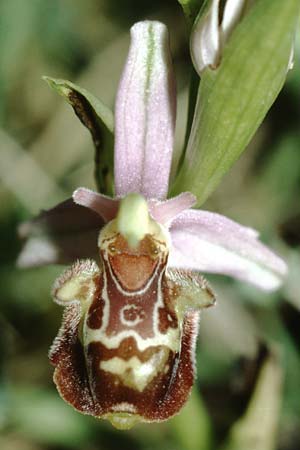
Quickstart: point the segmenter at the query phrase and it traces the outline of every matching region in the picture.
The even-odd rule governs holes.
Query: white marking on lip
[[[132,304],[128,304],[123,307],[120,311],[120,320],[123,325],[130,326],[134,326],[143,321],[145,315],[144,311],[137,307],[136,305]],[[131,312],[135,317],[131,319],[125,317],[126,313],[127,312]]]
[[[136,356],[134,356],[127,360],[118,357],[114,357],[108,360],[100,362],[100,369],[111,373],[120,377],[123,383],[127,386],[142,392],[158,373],[164,370],[165,365],[169,352],[167,349],[162,349],[152,355],[150,359],[145,362],[141,362]]]

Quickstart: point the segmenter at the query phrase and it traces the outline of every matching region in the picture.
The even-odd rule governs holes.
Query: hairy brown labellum
[[[53,292],[56,301],[66,306],[62,327],[50,351],[50,359],[55,367],[54,379],[61,396],[80,412],[108,419],[117,427],[123,429],[129,428],[139,421],[151,422],[165,420],[178,412],[187,400],[194,380],[194,357],[200,309],[214,304],[214,296],[203,278],[196,273],[173,270],[166,270],[169,244],[168,232],[156,223],[152,234],[146,234],[136,248],[131,248],[124,237],[117,230],[113,220],[101,232],[99,240],[100,257],[102,262],[101,268],[89,260],[79,261],[69,269],[56,281]]]

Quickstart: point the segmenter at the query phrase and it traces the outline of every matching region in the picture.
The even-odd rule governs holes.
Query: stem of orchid
[[[149,220],[150,220],[147,203],[144,197],[136,193],[129,194],[121,200],[117,218],[116,217],[118,231],[124,236],[127,241],[129,246],[133,248],[136,248],[145,235],[149,232]]]
[[[193,67],[191,67],[190,76],[189,93],[188,108],[188,112],[186,130],[184,145],[184,150],[182,153],[178,167],[180,169],[184,159],[187,146],[188,142],[193,121],[196,103],[197,95],[199,87],[199,80],[200,82],[199,76],[196,71]]]

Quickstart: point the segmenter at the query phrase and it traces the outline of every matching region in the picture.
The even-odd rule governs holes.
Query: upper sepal
[[[123,196],[132,192],[137,192],[147,198],[165,199],[167,193],[173,146],[176,108],[175,85],[169,49],[169,41],[167,28],[162,23],[153,21],[145,21],[135,24],[131,29],[131,45],[122,77],[119,86],[116,102],[115,169],[115,190],[117,196]]]

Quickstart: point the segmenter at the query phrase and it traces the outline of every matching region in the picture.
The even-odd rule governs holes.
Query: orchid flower
[[[176,104],[174,79],[168,45],[167,27],[158,22],[145,21],[135,24],[131,30],[131,45],[116,99],[114,163],[115,199],[80,186],[73,194],[72,198],[42,214],[30,224],[23,225],[21,232],[27,237],[35,229],[47,229],[48,239],[36,235],[30,238],[19,258],[19,264],[24,266],[62,262],[74,262],[56,281],[53,290],[54,300],[65,307],[63,324],[50,352],[50,359],[56,368],[54,379],[61,396],[75,408],[83,413],[108,419],[118,428],[128,428],[138,421],[148,422],[165,420],[178,412],[187,400],[194,380],[194,357],[200,310],[215,303],[214,293],[199,272],[221,273],[248,282],[268,292],[279,287],[286,272],[286,264],[259,241],[257,232],[216,213],[191,209],[197,200],[192,193],[184,192],[173,198],[167,199],[174,138]]]

